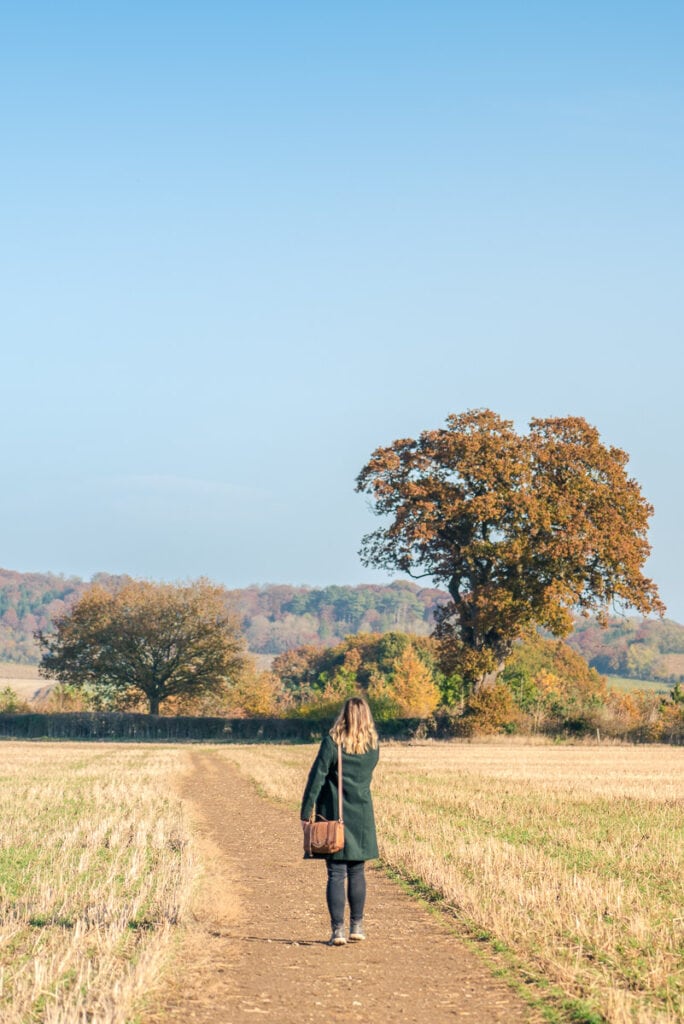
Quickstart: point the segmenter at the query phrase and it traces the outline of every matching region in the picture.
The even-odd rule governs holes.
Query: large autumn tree
[[[573,611],[605,617],[610,609],[632,607],[644,614],[665,611],[655,584],[641,573],[650,548],[647,538],[648,521],[653,511],[641,493],[638,483],[627,475],[627,453],[602,443],[597,430],[580,417],[533,419],[526,434],[518,434],[511,423],[488,409],[448,416],[445,428],[425,431],[416,439],[402,439],[376,450],[357,478],[357,490],[371,495],[374,512],[385,519],[384,525],[364,538],[361,553],[363,564],[406,572],[415,578],[428,577],[447,588],[451,599],[437,614],[436,631],[445,671],[458,670],[472,687],[496,676],[517,639],[538,624],[560,638],[571,632]]]
[[[224,687],[240,675],[244,664],[244,646],[235,617],[226,610],[225,590],[203,579],[187,585],[161,584],[144,581],[130,581],[113,591],[94,585],[69,610],[56,620],[54,633],[37,632],[36,636],[43,649],[40,673],[77,687],[85,685],[112,694],[119,706],[129,706],[145,698],[151,714],[158,714],[161,702],[171,697],[193,697]]]

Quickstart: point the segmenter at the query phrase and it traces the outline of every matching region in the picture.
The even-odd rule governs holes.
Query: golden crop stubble
[[[406,877],[437,890],[470,928],[485,932],[514,951],[518,959],[563,987],[568,994],[589,1000],[614,1024],[648,1024],[680,1021],[684,1013],[684,980],[681,974],[683,851],[684,751],[669,747],[571,747],[507,744],[384,745],[374,787],[381,855],[385,863]],[[272,796],[294,803],[299,797],[315,748],[239,747],[225,751]]]
[[[47,1024],[70,1024],[79,1019],[97,1019],[98,1024],[117,1024],[125,1020],[135,997],[144,991],[160,959],[170,925],[180,917],[190,890],[193,867],[187,832],[179,801],[168,797],[167,781],[183,753],[176,748],[96,747],[92,745],[7,743],[0,748],[0,819],[3,823],[0,839],[0,1018],[7,1024],[36,1018]]]

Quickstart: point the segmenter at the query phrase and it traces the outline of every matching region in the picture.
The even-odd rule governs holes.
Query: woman
[[[342,745],[343,812],[345,831],[345,845],[339,852],[326,856],[327,870],[326,898],[333,931],[328,945],[345,945],[347,940],[344,925],[346,898],[350,906],[350,941],[364,940],[363,916],[366,893],[365,861],[378,856],[373,806],[370,790],[371,778],[379,756],[377,734],[370,709],[365,700],[354,697],[348,699],[330,731],[324,738],[309,774],[302,801],[300,816],[304,827],[315,805],[317,814],[328,820],[337,820],[338,813],[338,743]]]

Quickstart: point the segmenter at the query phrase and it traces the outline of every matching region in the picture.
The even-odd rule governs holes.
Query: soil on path
[[[367,941],[328,948],[329,924],[325,907],[325,864],[302,860],[300,833],[291,812],[258,796],[252,783],[221,757],[206,751],[190,753],[191,770],[183,782],[182,795],[190,807],[206,872],[194,924],[184,939],[153,1008],[142,1017],[146,1024],[172,1024],[189,1021],[198,1024],[234,1024],[266,1016],[278,1024],[305,1024],[309,1022],[362,1022],[366,1024],[441,1024],[458,1020],[487,1024],[531,1022],[540,1018],[441,922],[392,883],[377,867],[368,869]]]

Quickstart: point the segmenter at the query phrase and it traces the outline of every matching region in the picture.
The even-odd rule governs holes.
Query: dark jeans
[[[333,928],[340,927],[344,924],[346,897],[349,902],[352,921],[358,922],[362,921],[366,894],[365,861],[336,861],[329,858],[326,860],[327,870],[327,879],[326,898]],[[347,883],[347,892],[345,898],[345,879]]]

